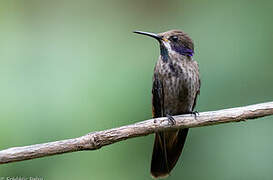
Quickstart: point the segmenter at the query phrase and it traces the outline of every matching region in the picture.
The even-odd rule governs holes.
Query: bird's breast
[[[199,81],[198,73],[192,64],[190,64],[194,61],[184,61],[186,62],[181,61],[173,62],[169,61],[168,63],[160,63],[157,67],[163,84],[164,96],[164,108],[166,114],[174,115],[179,114],[186,113],[192,110],[192,108],[196,94],[198,90],[198,79]]]

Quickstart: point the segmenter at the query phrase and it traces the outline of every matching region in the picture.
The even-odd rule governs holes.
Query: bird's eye
[[[175,42],[179,39],[178,38],[177,36],[171,36],[170,39]]]

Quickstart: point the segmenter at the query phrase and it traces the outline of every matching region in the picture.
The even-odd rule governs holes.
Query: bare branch
[[[253,119],[270,115],[273,115],[273,102],[269,102],[242,107],[200,113],[196,118],[192,115],[184,115],[174,116],[176,122],[175,125],[170,125],[167,118],[157,118],[144,121],[134,124],[97,132],[93,132],[77,138],[58,141],[40,144],[21,147],[15,147],[0,151],[0,164],[26,160],[70,152],[86,150],[95,150],[107,145],[127,139],[147,135],[156,132],[166,130],[182,128],[189,128],[219,124],[224,123],[243,121],[247,119]]]

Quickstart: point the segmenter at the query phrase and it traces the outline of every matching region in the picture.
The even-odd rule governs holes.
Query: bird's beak
[[[135,33],[143,35],[149,36],[153,38],[154,38],[160,42],[161,42],[162,38],[162,37],[157,34],[148,32],[138,31],[133,31],[133,33]]]

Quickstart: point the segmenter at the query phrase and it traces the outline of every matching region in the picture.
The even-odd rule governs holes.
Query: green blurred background
[[[273,22],[273,0],[251,1],[236,0],[232,1],[194,0],[174,1],[158,0],[118,0],[114,1],[100,0],[80,0],[76,1],[52,0],[0,0],[0,149],[16,146],[21,146],[77,137],[92,131],[102,130],[132,123],[151,118],[151,91],[153,67],[159,54],[159,47],[155,40],[134,34],[133,30],[160,32],[172,29],[183,29],[194,39],[196,50],[195,59],[199,62],[202,82],[201,93],[197,106],[198,112],[246,105],[273,100]],[[222,179],[269,180],[273,179],[273,117],[267,117],[260,120],[191,129],[181,158],[169,179]],[[96,151],[77,152],[27,161],[0,165],[0,176],[39,176],[48,180],[67,179],[111,179],[128,180],[151,179],[149,173],[151,155],[153,143],[153,135],[125,141],[108,146]]]

